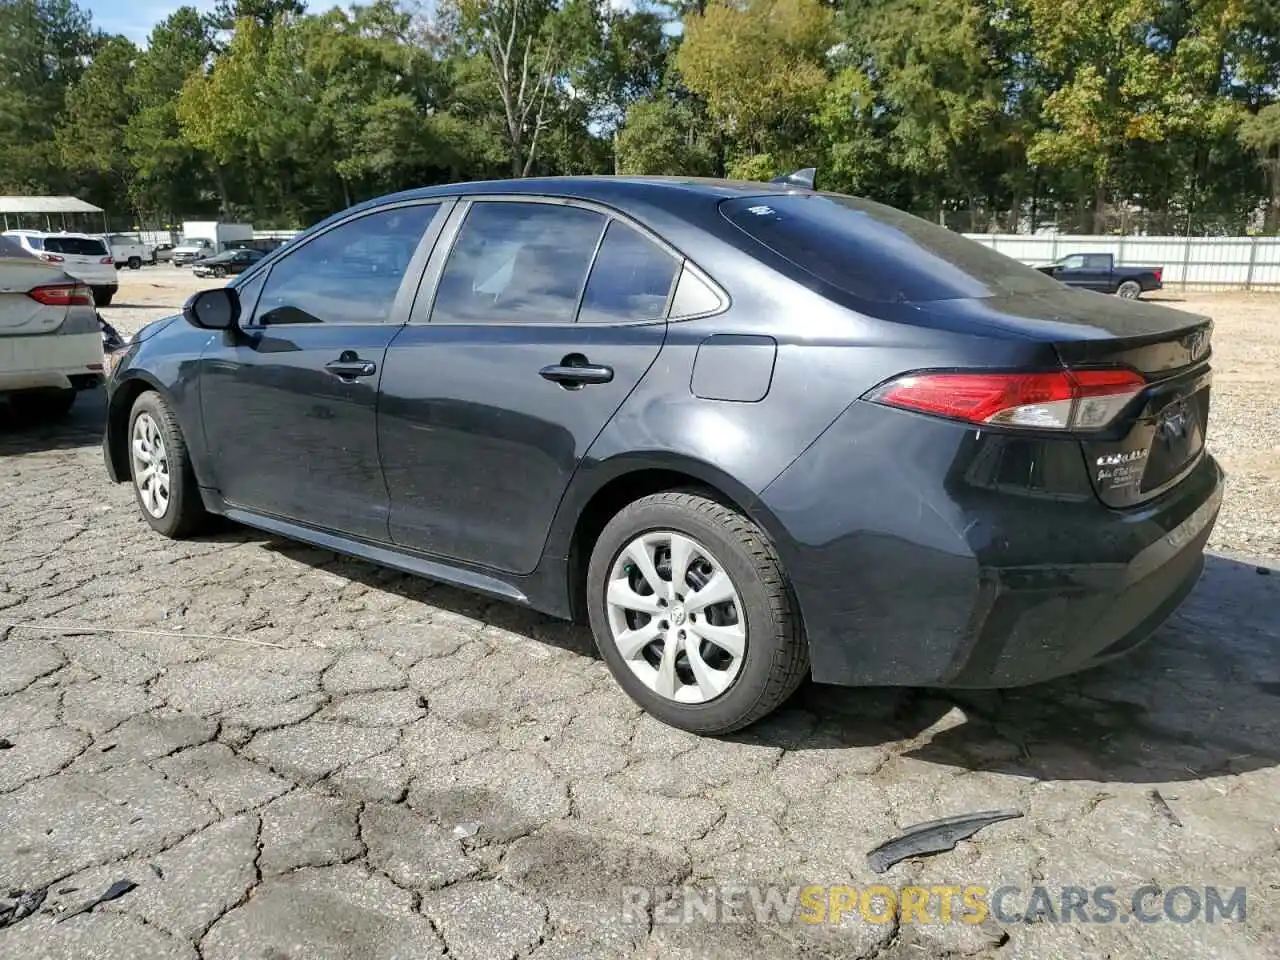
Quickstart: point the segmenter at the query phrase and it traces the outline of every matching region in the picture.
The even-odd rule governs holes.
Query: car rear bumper
[[[1223,475],[1208,454],[1174,490],[1123,512],[1104,507],[1089,489],[1083,458],[1073,442],[1024,440],[858,403],[763,493],[760,501],[781,529],[777,538],[804,620],[815,680],[835,684],[976,687],[1018,687],[1087,668],[1133,648],[1165,620],[1192,590],[1203,567],[1203,552],[1221,504]],[[1025,461],[1053,473],[1053,492],[1012,483]]]
[[[102,335],[96,331],[92,333],[58,333],[35,336],[0,337],[0,392],[47,388],[64,389],[81,389],[101,382],[103,366]]]

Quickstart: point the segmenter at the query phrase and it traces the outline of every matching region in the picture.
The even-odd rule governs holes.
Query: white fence
[[[1112,253],[1120,266],[1135,265],[1164,266],[1163,283],[1167,286],[1212,289],[1235,289],[1280,290],[1280,237],[1195,237],[1039,235],[965,234],[970,238],[1030,265],[1047,264],[1071,253]]]

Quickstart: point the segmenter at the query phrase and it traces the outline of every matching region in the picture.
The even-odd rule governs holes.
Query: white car
[[[72,277],[82,281],[91,288],[97,306],[108,306],[117,291],[119,282],[114,259],[103,237],[72,233],[55,233],[26,230],[11,230],[3,234],[18,241],[25,249],[46,262],[56,266]]]
[[[0,236],[0,391],[20,420],[59,416],[70,410],[78,391],[95,387],[103,381],[103,334],[89,287],[55,265],[39,260],[13,238]]]

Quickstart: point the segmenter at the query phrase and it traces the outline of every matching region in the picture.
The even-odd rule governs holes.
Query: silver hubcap
[[[636,538],[619,553],[610,571],[606,599],[612,641],[629,668],[648,688],[667,699],[683,703],[704,703],[724,693],[736,679],[745,655],[747,637],[744,611],[734,583],[714,555],[695,539],[673,531],[653,531]]]
[[[167,511],[170,497],[170,474],[166,448],[158,425],[150,414],[143,412],[135,420],[132,433],[132,452],[134,480],[144,507],[151,516],[161,519]]]

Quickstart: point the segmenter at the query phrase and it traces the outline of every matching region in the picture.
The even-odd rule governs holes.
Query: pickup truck
[[[1115,266],[1113,255],[1108,253],[1079,253],[1066,256],[1050,264],[1036,267],[1041,271],[1070,286],[1116,295],[1126,299],[1137,299],[1142,293],[1162,289],[1163,266]]]
[[[105,237],[118,270],[127,267],[131,269],[138,269],[144,264],[154,264],[156,260],[154,247],[141,242],[138,237],[125,234],[111,234]]]

